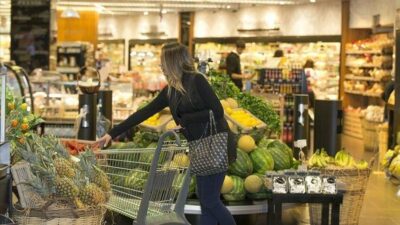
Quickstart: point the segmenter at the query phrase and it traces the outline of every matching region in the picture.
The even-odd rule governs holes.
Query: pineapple
[[[89,179],[89,181],[94,183],[100,187],[103,191],[107,192],[111,191],[111,187],[110,182],[106,173],[96,166],[96,159],[94,154],[90,151],[86,151],[80,155],[80,163],[81,167],[85,174]]]
[[[82,202],[84,204],[90,206],[97,206],[100,204],[105,203],[106,199],[106,197],[102,190],[96,184],[92,183],[90,183],[83,188],[80,193],[79,198]]]
[[[64,158],[56,158],[54,161],[54,165],[58,176],[63,177],[73,178],[76,174],[73,163]]]
[[[75,198],[74,201],[74,203],[77,209],[82,209],[86,208],[86,207],[79,198]]]
[[[108,177],[105,172],[98,168],[99,167],[94,166],[94,172],[90,178],[90,182],[91,181],[100,187],[103,191],[107,192],[111,191],[111,185],[109,180]]]
[[[71,179],[67,178],[61,178],[57,177],[55,181],[56,189],[56,195],[60,197],[65,198],[73,199],[78,196],[79,192],[79,189],[77,185]]]

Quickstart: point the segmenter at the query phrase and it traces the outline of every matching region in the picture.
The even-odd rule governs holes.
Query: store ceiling
[[[284,5],[307,4],[311,4],[315,2],[328,1],[341,1],[339,0],[57,0],[57,9],[64,10],[67,8],[72,8],[78,10],[96,10],[100,13],[107,14],[127,14],[141,12],[161,12],[165,13],[170,12],[186,11],[209,10],[236,10],[242,7],[262,5]]]

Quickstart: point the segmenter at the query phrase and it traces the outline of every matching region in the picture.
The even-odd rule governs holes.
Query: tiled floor
[[[400,225],[400,198],[395,196],[400,187],[387,180],[383,172],[375,171],[370,177],[359,222],[359,225]],[[362,141],[349,137],[343,136],[342,141],[343,146],[356,158],[368,160],[372,158],[375,154],[371,152],[365,152],[363,149],[363,145]]]

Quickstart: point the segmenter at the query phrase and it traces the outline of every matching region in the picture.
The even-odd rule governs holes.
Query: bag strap
[[[212,110],[209,110],[210,120],[210,135],[212,135],[213,133],[212,134],[213,130],[215,135],[216,133],[217,135],[217,128],[215,119],[214,114]]]

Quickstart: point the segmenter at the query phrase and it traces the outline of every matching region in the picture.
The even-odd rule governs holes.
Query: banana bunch
[[[391,162],[389,168],[389,172],[393,175],[397,177],[400,177],[400,155],[397,155]]]
[[[369,163],[364,160],[360,161],[360,162],[355,164],[355,167],[360,170],[367,169],[369,167]]]
[[[394,150],[390,149],[386,152],[384,156],[381,160],[380,162],[383,167],[385,168],[389,168],[393,159],[398,155],[399,155],[400,149],[400,145],[396,145],[398,146],[395,146]]]
[[[356,163],[353,157],[347,152],[343,149],[336,153],[335,158],[335,162],[337,166],[344,167],[355,167]]]
[[[330,164],[335,160],[331,157],[330,157],[324,149],[320,150],[317,150],[310,158],[308,162],[308,166],[311,168],[324,168],[328,166],[328,164]]]
[[[366,169],[369,168],[369,164],[367,161],[363,160],[357,163],[353,157],[347,152],[343,149],[336,153],[335,158],[335,163],[337,166],[351,168],[356,168],[360,170]]]

